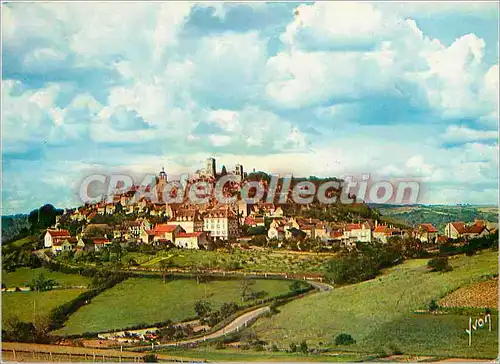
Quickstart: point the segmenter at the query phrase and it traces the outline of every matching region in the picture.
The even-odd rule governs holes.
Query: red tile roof
[[[467,228],[467,233],[472,234],[478,234],[482,233],[485,229],[485,226],[479,225],[473,225]]]
[[[420,224],[420,227],[426,231],[426,232],[431,233],[438,232],[438,231],[432,224],[428,223],[423,223],[425,224]]]
[[[96,244],[100,245],[103,244],[108,244],[112,242],[108,239],[104,238],[95,238],[94,240],[93,238],[93,243]]]
[[[378,226],[374,229],[375,234],[376,233],[384,233],[387,227],[388,226],[382,225],[380,225]]]
[[[172,233],[176,229],[178,225],[162,224],[158,224],[154,229],[154,233]]]
[[[445,236],[438,236],[437,241],[439,243],[443,243],[448,241],[448,238]]]
[[[53,237],[69,237],[71,236],[68,230],[47,230],[48,233]]]
[[[452,222],[450,223],[460,235],[466,233],[466,227],[464,222]]]
[[[177,236],[179,238],[198,237],[202,235],[204,233],[202,232],[194,232],[188,233],[184,232],[180,232]]]

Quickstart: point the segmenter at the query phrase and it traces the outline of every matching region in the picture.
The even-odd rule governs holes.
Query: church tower
[[[168,181],[167,174],[164,170],[163,166],[162,169],[157,180],[156,190],[158,198],[158,199],[160,202],[164,202],[162,197],[162,193]]]

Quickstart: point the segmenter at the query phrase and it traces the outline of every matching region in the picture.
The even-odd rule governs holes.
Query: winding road
[[[130,348],[133,349],[149,349],[153,348],[157,349],[166,347],[179,346],[194,344],[213,339],[219,338],[228,334],[239,331],[241,329],[246,327],[263,315],[271,311],[270,306],[265,306],[245,313],[239,316],[222,328],[214,332],[201,337],[183,340],[168,342],[163,344],[151,346],[141,346]],[[306,281],[310,284],[319,292],[329,292],[333,290],[333,286],[329,285],[329,284],[312,281]]]

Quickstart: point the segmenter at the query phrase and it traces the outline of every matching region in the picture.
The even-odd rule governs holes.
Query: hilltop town
[[[211,250],[226,246],[254,245],[279,248],[283,247],[300,251],[335,251],[341,248],[355,249],[357,243],[369,243],[373,241],[388,243],[394,238],[418,240],[429,248],[458,239],[467,239],[483,237],[496,232],[497,224],[482,220],[467,224],[459,221],[447,223],[444,234],[440,235],[437,228],[430,223],[422,223],[416,226],[384,222],[383,217],[359,200],[345,207],[339,204],[324,206],[317,201],[307,204],[297,204],[288,196],[285,203],[280,203],[277,197],[274,202],[260,201],[251,204],[239,198],[232,203],[221,204],[212,196],[204,203],[192,204],[186,196],[181,203],[163,203],[162,188],[169,182],[167,173],[162,169],[153,185],[146,187],[146,192],[154,188],[159,197],[154,201],[147,197],[137,197],[138,186],[132,186],[129,190],[112,196],[112,201],[106,200],[67,210],[56,218],[56,224],[47,230],[44,237],[44,248],[49,248],[54,255],[64,251],[99,250],[114,243],[127,244],[149,244],[153,246]],[[240,163],[228,172],[224,165],[219,174],[216,169],[216,160],[208,157],[205,169],[197,170],[185,183],[187,187],[201,181],[214,186],[219,178],[230,174],[236,178],[225,186],[223,193],[231,195],[241,190],[242,183],[247,180],[259,181],[268,192],[269,176],[263,172],[245,173]]]

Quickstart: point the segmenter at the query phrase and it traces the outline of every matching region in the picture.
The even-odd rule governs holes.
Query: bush
[[[348,345],[355,344],[356,342],[350,334],[342,333],[335,337],[335,345],[339,346],[342,345]]]
[[[297,345],[293,342],[292,342],[289,347],[290,348],[290,352],[294,353],[295,352],[297,351]]]
[[[431,268],[432,271],[441,272],[447,272],[452,270],[452,268],[449,263],[448,258],[449,257],[435,257],[437,258],[430,259],[427,264],[428,268]]]
[[[308,346],[306,342],[307,341],[302,341],[301,344],[300,342],[299,351],[303,353],[303,354],[307,354],[308,352]]]
[[[143,359],[144,362],[158,362],[157,356],[154,354],[148,354],[144,356]]]
[[[435,300],[434,299],[430,301],[428,308],[430,312],[436,312],[439,307],[439,306]]]

